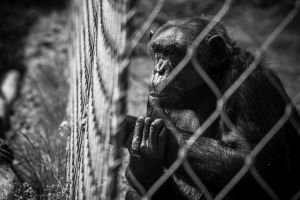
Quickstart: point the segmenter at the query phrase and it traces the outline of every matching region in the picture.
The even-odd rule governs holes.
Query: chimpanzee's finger
[[[157,119],[153,122],[152,123],[150,127],[149,140],[148,142],[150,143],[148,145],[152,152],[157,152],[158,150],[158,137],[161,130],[164,124],[163,120],[161,119]]]
[[[143,153],[145,153],[148,147],[147,144],[149,142],[147,142],[149,134],[150,124],[151,126],[152,119],[148,117],[146,117],[145,120],[144,124],[143,135],[141,144],[140,149]]]
[[[144,117],[139,117],[136,122],[135,129],[134,128],[134,133],[132,141],[131,148],[132,155],[139,155],[140,147],[140,146],[142,139],[144,124]]]
[[[166,144],[166,139],[168,131],[166,127],[164,126],[159,133],[158,140],[158,149],[159,155],[157,156],[162,157],[164,155]]]
[[[121,145],[129,150],[131,149],[132,139],[133,139],[134,131],[137,119],[137,117],[132,116],[128,115],[127,114],[124,122],[125,124],[125,131],[124,140],[122,144]]]

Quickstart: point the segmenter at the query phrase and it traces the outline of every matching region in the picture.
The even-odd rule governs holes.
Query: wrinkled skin
[[[171,21],[157,30],[151,37],[149,44],[154,62],[151,78],[152,87],[150,91],[146,117],[136,118],[128,115],[128,137],[125,145],[130,154],[130,161],[126,174],[130,187],[125,199],[140,199],[176,159],[178,155],[178,149],[205,121],[216,110],[217,98],[202,76],[197,72],[200,66],[216,85],[223,94],[247,68],[255,57],[249,52],[238,47],[235,42],[230,39],[222,23],[218,23],[203,40],[197,48],[194,54],[194,59],[201,65],[194,67],[191,61],[167,84],[170,74],[185,55],[189,46],[210,21],[208,18],[202,17]],[[232,178],[243,165],[246,157],[281,117],[284,113],[286,102],[290,101],[276,75],[260,63],[253,72],[246,80],[224,104],[220,116],[205,130],[188,151],[187,160],[191,167],[213,196],[217,194]],[[296,129],[292,126],[291,121],[300,122],[298,113],[293,109],[289,119],[278,132],[274,138],[267,144],[257,156],[254,165],[258,172],[281,199],[289,199],[300,187],[300,167],[297,152],[300,152],[300,142]],[[181,166],[155,193],[152,199],[199,199],[204,198],[202,191],[192,180]],[[236,186],[225,198],[230,199],[271,199],[269,195],[259,186],[250,173],[247,173]],[[163,113],[177,131],[173,132],[161,118]],[[228,117],[233,126],[226,123]],[[273,82],[277,83],[278,88],[274,88]]]

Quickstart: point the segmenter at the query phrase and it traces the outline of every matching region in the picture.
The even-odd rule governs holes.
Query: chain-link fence
[[[69,168],[68,178],[70,182],[70,199],[107,199],[124,198],[120,193],[124,188],[120,184],[119,170],[122,164],[121,145],[124,141],[125,133],[123,121],[126,113],[127,79],[127,69],[129,65],[129,60],[146,32],[157,17],[165,1],[158,0],[148,17],[139,28],[130,25],[132,20],[137,14],[137,7],[138,1],[86,0],[73,0],[71,20],[73,21],[72,45],[70,56],[71,89],[70,102],[71,125],[72,130],[69,142]],[[171,72],[160,91],[164,90],[181,72],[191,61],[200,78],[204,80],[217,99],[216,108],[203,122],[191,136],[179,147],[177,159],[166,169],[164,173],[147,191],[141,188],[143,199],[150,199],[159,189],[179,168],[183,168],[193,183],[202,193],[206,199],[224,199],[237,184],[250,172],[256,182],[268,194],[271,199],[281,199],[256,168],[255,162],[258,155],[271,141],[287,122],[291,123],[293,129],[300,133],[299,119],[293,105],[300,100],[300,92],[290,101],[282,91],[281,87],[271,75],[267,77],[272,86],[281,94],[286,103],[284,112],[272,126],[263,135],[260,140],[256,142],[245,157],[244,164],[221,190],[214,194],[210,193],[209,189],[195,170],[190,164],[187,158],[189,150],[213,123],[217,121],[221,116],[229,130],[238,131],[236,125],[223,111],[226,103],[260,65],[265,52],[298,13],[299,7],[299,0],[295,4],[284,18],[268,36],[256,51],[253,60],[243,72],[225,91],[221,91],[217,85],[201,66],[195,56],[198,47],[206,37],[218,23],[228,12],[232,4],[231,0],[226,0],[221,8],[189,46],[184,57]],[[174,135],[181,135],[164,111],[158,113],[170,131]],[[130,77],[142,85],[148,87],[148,83],[131,73]],[[300,195],[300,190],[293,195],[292,199],[298,199]],[[126,28],[129,35],[125,49]],[[142,186],[136,178],[134,185]],[[158,105],[152,105],[158,110],[163,110]]]
[[[120,160],[119,146],[114,136],[119,132],[120,127],[120,123],[126,112],[126,65],[123,58],[125,46],[126,1],[92,0],[76,0],[72,2],[71,14],[72,28],[72,45],[69,58],[71,79],[70,109],[71,127],[71,134],[69,142],[69,168],[68,178],[70,181],[70,199],[79,199],[114,199],[117,193],[116,188],[118,177],[118,169],[122,163]],[[112,148],[109,147],[109,143],[114,144]]]

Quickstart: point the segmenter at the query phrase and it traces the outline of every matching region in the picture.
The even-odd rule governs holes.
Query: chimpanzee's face
[[[191,19],[186,19],[171,21],[159,28],[154,34],[150,36],[150,42],[149,42],[154,62],[154,67],[152,71],[151,78],[152,88],[149,96],[150,102],[154,103],[166,108],[175,108],[179,109],[186,108],[190,102],[187,97],[191,98],[195,92],[199,91],[204,84],[204,82],[200,75],[195,68],[200,67],[210,75],[222,75],[219,70],[223,67],[223,63],[230,57],[231,51],[231,46],[227,43],[225,38],[228,38],[226,31],[223,26],[219,24],[207,34],[194,50],[193,55],[193,59],[197,61],[199,65],[194,66],[190,60],[185,64],[182,70],[170,81],[166,84],[168,77],[174,69],[178,68],[182,64],[180,63],[185,56],[189,48],[197,37],[204,29],[207,25],[207,20],[202,20],[198,18],[193,18]]]
[[[150,48],[154,62],[154,66],[151,75],[151,82],[152,86],[149,98],[151,102],[158,104],[162,107],[172,107],[179,108],[183,106],[184,100],[186,93],[193,90],[203,83],[202,79],[193,66],[190,61],[184,67],[170,83],[166,85],[167,78],[170,74],[178,65],[185,56],[189,47],[195,38],[197,31],[192,29],[189,27],[182,27],[175,24],[166,24],[157,30],[151,38],[150,43]],[[207,64],[199,58],[196,59],[200,62],[202,66]],[[199,57],[206,57],[203,55]]]

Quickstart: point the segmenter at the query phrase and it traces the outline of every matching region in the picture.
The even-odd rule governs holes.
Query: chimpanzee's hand
[[[130,149],[129,150],[131,156],[130,159],[129,168],[131,172],[135,177],[145,188],[149,187],[162,175],[163,171],[163,165],[165,149],[166,137],[167,130],[162,119],[155,119],[153,122],[152,119],[148,117],[139,117],[136,122],[136,124]]]

